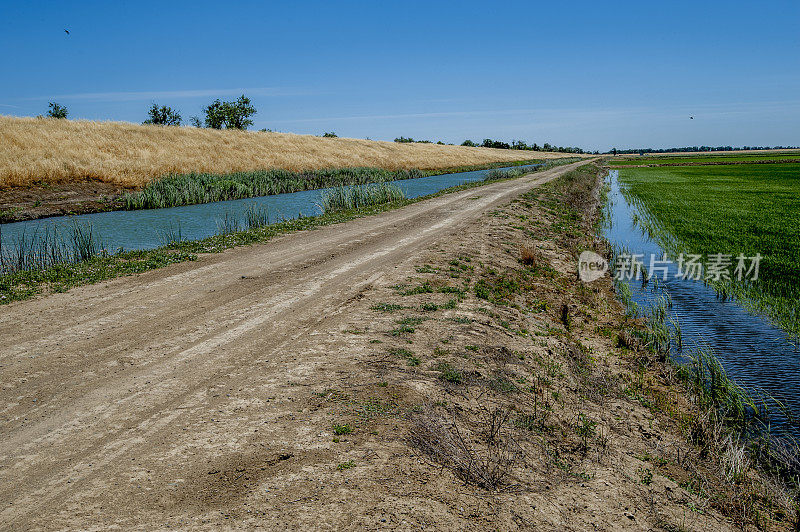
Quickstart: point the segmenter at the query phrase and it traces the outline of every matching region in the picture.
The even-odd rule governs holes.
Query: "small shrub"
[[[491,296],[491,293],[485,281],[481,279],[476,284],[474,288],[475,296],[481,299],[489,300]]]
[[[418,366],[420,363],[420,359],[407,349],[401,348],[397,348],[390,351],[390,354],[401,358],[405,358],[409,366]]]
[[[422,282],[422,284],[407,290],[401,292],[401,294],[405,296],[410,295],[414,295],[428,293],[433,293],[434,289],[433,288],[428,281]]]
[[[582,447],[584,452],[589,449],[588,443],[591,438],[595,436],[597,423],[584,414],[579,414],[578,417],[575,428],[576,433],[582,440]]]
[[[475,437],[462,432],[455,420],[449,422],[434,414],[420,415],[415,417],[409,438],[411,444],[434,461],[447,468],[464,481],[488,490],[494,490],[506,484],[516,465],[524,461],[524,453],[508,431],[503,426],[507,418],[507,412],[499,412],[496,408],[481,423],[486,429],[486,437],[483,442],[475,441]]]
[[[652,484],[653,478],[653,473],[652,469],[647,468],[639,467],[637,471],[638,471],[640,478],[641,484],[648,486]]]
[[[489,387],[494,390],[506,394],[511,393],[519,391],[519,388],[510,380],[504,376],[500,375],[496,375],[489,383]]]
[[[448,302],[441,306],[442,309],[454,309],[457,307],[458,301],[456,298],[451,298]]]
[[[351,434],[353,431],[351,426],[346,424],[344,425],[334,424],[333,429],[334,434],[339,435],[344,435]]]
[[[442,286],[444,287],[440,287],[437,291],[440,293],[447,293],[456,294],[459,296],[463,296],[465,292],[463,289],[456,287],[446,286]]]
[[[529,267],[534,265],[536,257],[535,250],[528,247],[522,246],[520,249],[520,262],[524,265]]]
[[[439,379],[454,384],[461,384],[464,379],[463,373],[458,369],[453,367],[446,363],[440,363],[436,368],[439,373]]]
[[[408,325],[401,325],[401,326],[390,331],[391,336],[401,336],[407,334],[411,334],[415,332],[415,328]]]
[[[342,471],[350,469],[354,467],[355,466],[355,462],[353,460],[349,460],[349,461],[341,463],[337,466],[337,470]]]
[[[371,310],[384,312],[389,313],[406,308],[401,305],[394,304],[388,303],[379,303],[372,306]]]
[[[518,416],[514,423],[515,426],[528,430],[536,430],[538,427],[537,419],[535,414],[524,414],[519,416]]]
[[[66,107],[59,104],[55,102],[49,102],[49,108],[47,114],[48,118],[62,119],[66,119],[68,115],[68,111]]]

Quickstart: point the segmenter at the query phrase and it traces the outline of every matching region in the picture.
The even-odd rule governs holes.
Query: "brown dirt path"
[[[488,210],[527,189],[571,169],[572,164],[529,177],[444,196],[378,216],[276,239],[268,244],[244,248],[138,276],[120,279],[2,308],[0,315],[2,390],[0,460],[0,523],[9,528],[52,522],[54,515],[73,515],[74,521],[61,521],[67,526],[111,518],[95,514],[100,507],[127,514],[136,500],[137,482],[153,483],[166,490],[175,475],[205,467],[210,457],[261,430],[266,454],[287,452],[288,440],[312,438],[313,434],[275,435],[266,421],[289,413],[293,396],[289,382],[316,375],[320,387],[336,365],[324,355],[297,356],[335,328],[351,302],[422,248],[456,233]],[[260,398],[236,399],[236,392],[244,388],[261,390]],[[221,423],[216,414],[231,408],[241,415]]]

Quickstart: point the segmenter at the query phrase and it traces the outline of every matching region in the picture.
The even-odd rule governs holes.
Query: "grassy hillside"
[[[273,168],[292,170],[350,167],[376,167],[394,170],[415,168],[430,170],[536,158],[564,157],[570,154],[565,154],[411,143],[400,143],[339,138],[324,138],[307,135],[134,125],[130,123],[59,120],[0,116],[0,187],[25,186],[35,183],[64,183],[92,179],[128,187],[141,187],[155,178],[170,174],[201,172],[217,174]]]

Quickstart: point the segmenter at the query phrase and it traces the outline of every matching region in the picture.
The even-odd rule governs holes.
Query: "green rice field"
[[[736,256],[741,253],[748,257],[761,254],[759,278],[756,282],[722,282],[714,286],[720,293],[737,297],[746,307],[766,314],[787,331],[796,335],[800,334],[800,318],[798,308],[800,297],[800,163],[636,168],[620,169],[619,179],[625,195],[639,210],[643,217],[639,222],[664,249],[671,253],[732,254],[734,265]]]
[[[800,161],[800,152],[781,152],[780,153],[746,154],[714,155],[680,155],[621,157],[612,158],[609,162],[612,166],[665,165],[673,165],[720,163],[741,163],[775,161]]]

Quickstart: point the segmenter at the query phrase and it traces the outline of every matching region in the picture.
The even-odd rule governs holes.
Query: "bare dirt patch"
[[[113,184],[96,181],[80,182],[22,187],[0,188],[0,224],[17,221],[73,214],[83,214],[111,210],[115,208],[115,199],[130,190]]]

